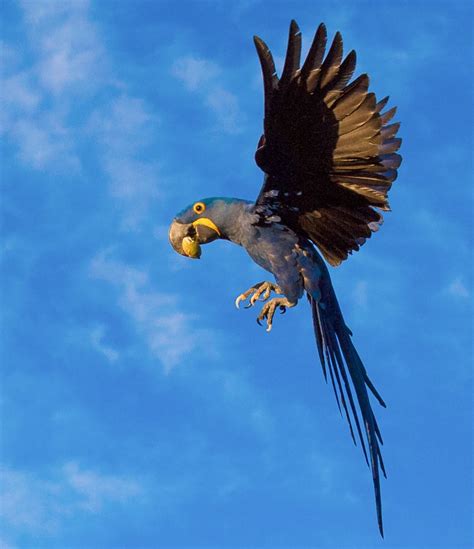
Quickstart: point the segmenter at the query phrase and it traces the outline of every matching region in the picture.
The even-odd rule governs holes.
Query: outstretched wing
[[[343,61],[342,36],[337,32],[325,59],[327,32],[323,23],[319,26],[304,64],[300,69],[301,35],[296,22],[291,21],[287,53],[281,78],[277,76],[272,56],[266,44],[258,37],[254,38],[263,73],[265,104],[264,133],[260,139],[255,157],[258,165],[265,173],[264,183],[257,201],[257,210],[263,223],[273,215],[278,214],[285,223],[299,233],[304,233],[321,251],[329,264],[338,265],[365,242],[383,221],[379,210],[389,210],[387,195],[402,159],[397,152],[402,141],[396,137],[399,123],[387,125],[395,113],[396,107],[382,113],[389,98],[377,102],[375,95],[368,92],[369,78],[365,73],[349,83],[355,68],[356,54],[352,50]]]

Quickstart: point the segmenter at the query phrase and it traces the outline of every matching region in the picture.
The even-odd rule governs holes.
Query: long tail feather
[[[380,404],[385,407],[385,403],[370,380],[363,364],[351,340],[351,333],[345,324],[331,284],[329,278],[324,285],[322,300],[318,301],[308,294],[311,307],[319,356],[326,376],[326,366],[329,370],[339,409],[341,401],[348,422],[353,440],[355,441],[349,409],[350,408],[365,458],[371,469],[374,487],[377,517],[380,532],[383,538],[383,526],[379,468],[386,478],[386,473],[380,447],[383,443],[379,427],[372,410],[367,389],[371,392]],[[355,391],[359,408],[358,413],[355,405],[352,390]],[[361,420],[364,427],[365,439],[362,433]],[[339,398],[336,389],[336,383],[339,390]]]

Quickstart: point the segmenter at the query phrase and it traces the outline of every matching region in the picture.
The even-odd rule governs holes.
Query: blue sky
[[[472,9],[467,2],[267,2],[251,0],[236,2],[19,2],[4,0],[1,5],[2,137],[1,200],[1,547],[259,547],[384,548],[468,547],[472,545],[472,44]],[[370,73],[373,90],[399,106],[404,162],[391,193],[392,209],[381,231],[341,267],[330,271],[347,321],[372,379],[389,406],[376,410],[385,440],[384,454],[389,477],[382,485],[386,539],[382,542],[377,531],[371,480],[359,448],[354,448],[318,362],[306,300],[277,320],[271,335],[255,324],[256,311],[237,311],[232,302],[239,293],[266,276],[239,248],[221,241],[205,247],[198,263],[176,255],[167,242],[167,228],[174,214],[200,197],[222,195],[255,199],[263,179],[252,158],[262,121],[262,86],[252,35],[264,37],[281,65],[290,18],[298,20],[306,48],[321,20],[331,35],[341,30],[347,50],[357,49],[359,70]]]

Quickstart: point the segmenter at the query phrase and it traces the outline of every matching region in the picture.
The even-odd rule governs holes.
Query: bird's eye
[[[193,209],[196,214],[200,214],[204,212],[206,207],[204,203],[200,202],[197,202],[193,207]]]

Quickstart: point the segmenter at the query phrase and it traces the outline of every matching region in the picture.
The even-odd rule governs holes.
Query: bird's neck
[[[243,238],[245,237],[245,231],[251,221],[253,214],[251,209],[254,203],[245,200],[232,198],[221,198],[222,203],[219,206],[218,212],[215,213],[213,217],[221,233],[221,238],[229,240],[237,244],[242,245]]]

